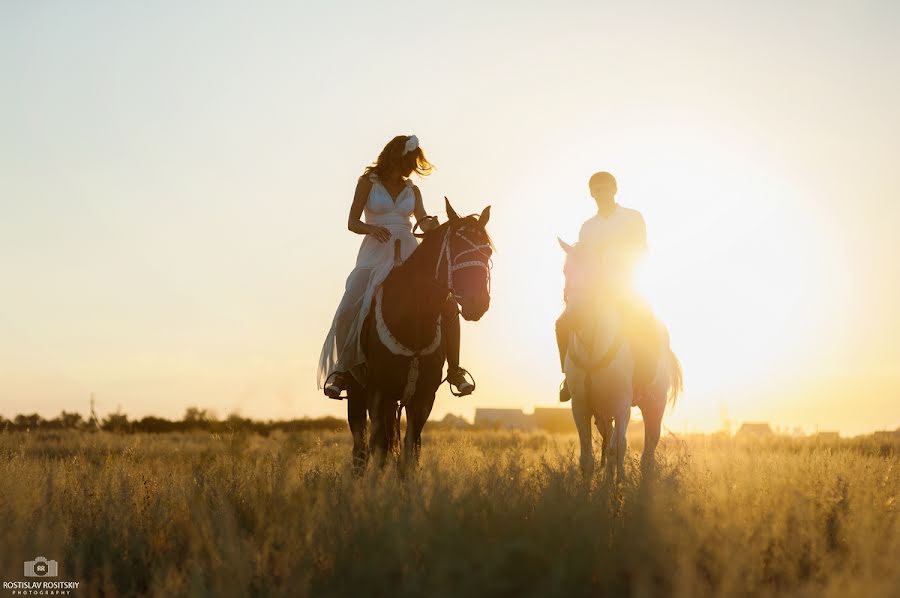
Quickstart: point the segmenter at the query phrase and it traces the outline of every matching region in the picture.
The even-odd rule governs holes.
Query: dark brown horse
[[[388,454],[397,452],[400,440],[400,411],[405,408],[407,419],[406,435],[403,443],[402,460],[405,464],[418,457],[421,444],[421,432],[432,410],[437,389],[441,383],[445,356],[440,319],[451,301],[454,315],[457,305],[464,319],[471,321],[478,320],[488,310],[490,299],[490,261],[492,245],[485,228],[490,214],[489,206],[478,216],[459,217],[447,201],[446,206],[448,221],[423,235],[421,243],[404,262],[394,268],[374,297],[363,329],[361,342],[366,355],[366,365],[353,373],[354,380],[348,390],[348,419],[353,437],[353,462],[355,471],[361,471],[372,453],[381,465]],[[367,440],[367,414],[371,424],[370,436]]]

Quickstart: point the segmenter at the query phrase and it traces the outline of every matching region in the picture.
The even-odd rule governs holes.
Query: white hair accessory
[[[417,149],[419,144],[418,138],[414,135],[410,135],[406,141],[404,150],[402,156]]]

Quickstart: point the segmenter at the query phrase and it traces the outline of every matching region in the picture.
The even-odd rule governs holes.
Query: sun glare
[[[673,347],[682,359],[686,373],[686,392],[691,395],[690,403],[711,413],[730,401],[766,391],[766,384],[796,364],[797,355],[815,360],[819,342],[813,331],[825,322],[829,309],[828,264],[837,264],[821,234],[805,217],[806,192],[762,158],[746,153],[716,151],[715,145],[681,148],[677,161],[673,161],[650,182],[642,182],[638,195],[629,194],[647,221],[650,251],[637,272],[637,287],[670,329]],[[690,165],[705,165],[700,171]]]
[[[702,429],[718,429],[721,409],[770,393],[772,382],[798,366],[798,359],[815,360],[819,341],[815,332],[826,320],[840,294],[834,292],[833,269],[838,262],[817,224],[808,220],[810,193],[753,149],[725,148],[715,140],[705,140],[676,132],[655,131],[643,136],[635,134],[632,147],[623,147],[619,163],[608,167],[619,178],[619,203],[641,210],[647,225],[649,251],[637,269],[637,287],[669,329],[673,347],[684,365],[686,398],[670,416],[673,428],[683,424]],[[503,338],[504,353],[489,356],[509,367],[541,363],[541,393],[530,395],[536,404],[551,404],[560,378],[552,327],[561,307],[563,255],[555,236],[574,243],[581,222],[593,214],[585,183],[592,169],[585,165],[583,181],[517,189],[516,200],[526,205],[545,206],[548,198],[568,192],[563,211],[543,212],[537,225],[528,221],[529,215],[498,218],[493,231],[498,244],[492,314],[474,333],[473,342],[496,347],[495,338]],[[529,392],[497,387],[509,403],[529,406]],[[531,225],[533,235],[521,233]]]

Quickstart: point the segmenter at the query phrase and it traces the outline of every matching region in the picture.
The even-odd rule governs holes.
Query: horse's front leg
[[[627,450],[627,442],[626,437],[627,429],[630,419],[630,406],[630,396],[627,405],[614,416],[615,426],[612,444],[614,445],[614,451],[615,465],[617,477],[617,481],[621,483],[625,480],[625,474],[624,463]]]
[[[601,449],[600,453],[601,457],[600,467],[603,468],[607,465],[607,454],[611,436],[612,434],[612,422],[610,418],[604,415],[603,417],[595,417],[596,426],[601,437]]]
[[[428,419],[433,407],[435,396],[432,392],[429,396],[416,395],[406,409],[407,417],[407,425],[402,454],[402,463],[404,467],[417,466],[421,450],[421,437],[424,426]]]
[[[590,399],[585,395],[584,383],[576,380],[574,376],[567,375],[566,383],[572,393],[571,401],[573,417],[579,437],[580,445],[580,465],[583,476],[587,479],[592,478],[594,467],[591,421],[592,413],[589,403]]]
[[[369,454],[374,457],[379,467],[383,467],[391,446],[392,436],[394,432],[392,424],[394,416],[393,409],[391,409],[382,391],[376,388],[368,391],[368,409],[371,422],[370,440],[368,444]]]
[[[367,441],[366,434],[367,428],[366,392],[364,387],[354,381],[348,390],[347,406],[348,410],[347,417],[353,440],[352,457],[352,470],[355,475],[361,475],[365,468],[368,460]]]

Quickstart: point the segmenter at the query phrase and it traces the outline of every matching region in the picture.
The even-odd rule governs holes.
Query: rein
[[[588,360],[586,361],[579,355],[578,351],[572,351],[572,357],[576,367],[583,370],[587,373],[593,370],[606,368],[611,364],[618,354],[623,342],[623,338],[620,326],[610,345],[604,353],[599,359],[593,359],[593,341],[588,351]],[[579,340],[579,335],[577,331],[572,334],[574,340]],[[596,323],[593,330],[596,331]],[[587,344],[582,341],[582,344]]]
[[[392,354],[411,358],[407,376],[407,380],[400,403],[401,406],[405,405],[414,393],[419,373],[419,361],[420,357],[432,354],[440,345],[442,340],[441,327],[441,316],[437,318],[434,337],[431,343],[422,349],[416,350],[405,347],[390,331],[384,319],[382,308],[383,289],[379,286],[375,300],[375,316],[376,330],[380,341]]]

